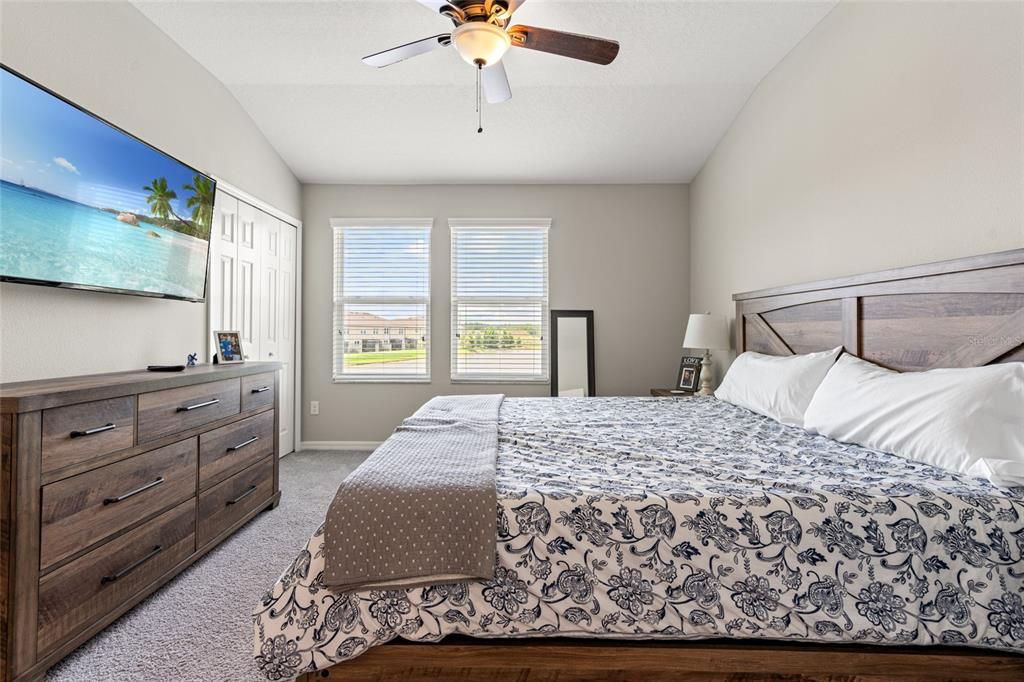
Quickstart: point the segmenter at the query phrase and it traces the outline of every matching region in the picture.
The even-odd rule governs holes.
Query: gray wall
[[[731,294],[740,291],[989,252],[1024,246],[1024,41],[1024,4],[1018,3],[840,3],[759,86],[691,186],[691,307],[732,316]]]
[[[300,212],[300,187],[293,175],[226,88],[127,2],[5,2],[1,8],[0,61],[191,165],[215,175],[295,216]],[[2,283],[0,295],[0,382],[137,368],[150,364],[183,362],[187,353],[207,348],[205,305]]]
[[[379,441],[387,437],[395,426],[434,394],[478,392],[525,396],[549,395],[549,386],[450,384],[449,375],[450,246],[447,219],[457,217],[487,218],[550,217],[550,299],[552,308],[595,310],[597,390],[600,395],[647,394],[651,387],[672,385],[678,365],[689,297],[687,190],[686,185],[578,186],[340,186],[312,185],[303,190],[304,247],[303,252],[303,441]],[[330,217],[433,217],[431,287],[432,384],[332,384],[332,241]],[[320,416],[308,415],[310,400],[320,400]]]

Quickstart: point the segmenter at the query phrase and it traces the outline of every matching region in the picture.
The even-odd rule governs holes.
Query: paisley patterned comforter
[[[432,642],[454,633],[483,637],[562,636],[687,639],[713,637],[760,638],[911,645],[956,644],[1024,652],[1024,488],[1002,489],[984,481],[815,436],[710,398],[562,398],[505,400],[500,413],[497,471],[498,509],[497,565],[494,580],[400,590],[335,593],[322,585],[324,537],[320,528],[259,604],[254,614],[256,663],[269,680],[280,680],[347,660],[393,638]]]

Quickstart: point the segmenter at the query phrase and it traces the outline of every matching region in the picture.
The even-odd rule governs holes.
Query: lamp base
[[[701,380],[701,386],[698,395],[707,396],[713,395],[713,391],[712,387],[713,381],[712,375],[713,369],[710,350],[706,350],[702,359]]]

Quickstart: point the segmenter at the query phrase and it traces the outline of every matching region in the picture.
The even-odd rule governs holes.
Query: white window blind
[[[449,220],[451,235],[452,302],[451,313],[451,375],[453,381],[480,382],[543,382],[548,380],[548,235],[550,220],[460,220]]]
[[[335,381],[430,381],[430,245],[432,219],[331,219],[334,236],[334,352],[333,375]]]

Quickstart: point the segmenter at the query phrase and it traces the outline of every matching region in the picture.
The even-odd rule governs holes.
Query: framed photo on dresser
[[[243,363],[245,358],[239,331],[214,331],[217,351],[217,360],[221,364]]]
[[[677,381],[677,388],[689,392],[696,392],[700,385],[700,378],[702,363],[702,358],[698,356],[683,356],[681,360]]]

